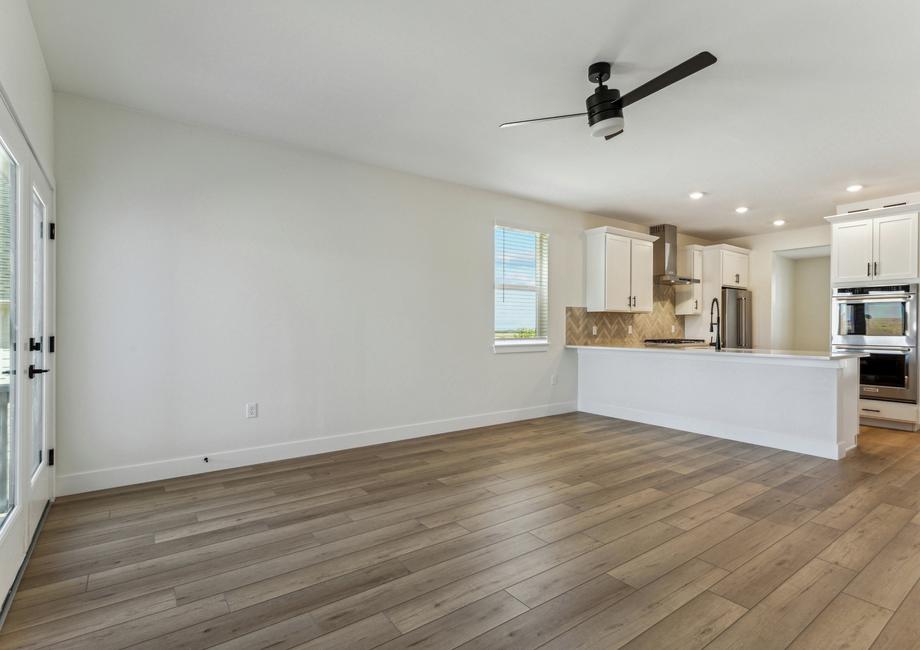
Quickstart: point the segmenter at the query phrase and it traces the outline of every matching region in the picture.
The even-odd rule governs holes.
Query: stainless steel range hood
[[[700,283],[698,279],[679,276],[677,272],[677,226],[666,224],[650,227],[650,234],[659,237],[653,244],[653,273],[655,283],[665,285],[686,285]]]

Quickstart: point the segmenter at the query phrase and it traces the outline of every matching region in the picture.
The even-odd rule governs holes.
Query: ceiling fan
[[[502,123],[499,128],[504,128],[540,122],[573,118],[587,115],[592,135],[609,140],[623,132],[624,127],[623,108],[632,104],[681,80],[717,62],[716,57],[707,51],[703,51],[622,96],[618,89],[608,89],[605,83],[610,77],[611,67],[610,62],[596,62],[588,67],[588,82],[599,84],[593,94],[586,99],[586,112],[568,114]]]

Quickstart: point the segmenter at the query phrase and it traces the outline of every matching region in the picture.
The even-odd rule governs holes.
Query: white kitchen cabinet
[[[651,312],[653,305],[653,242],[657,237],[627,230],[609,227],[586,230],[586,305],[588,311],[633,312]]]
[[[653,308],[653,242],[632,238],[631,243],[631,287],[633,295],[633,303],[631,311],[636,312],[651,312]]]
[[[873,221],[873,277],[878,280],[899,280],[915,278],[918,274],[918,215],[916,213],[875,218]]]
[[[606,297],[604,310],[612,310],[619,311],[616,307],[621,307],[628,312],[632,305],[631,270],[631,238],[610,234],[606,235],[604,278],[606,282]],[[590,312],[594,310],[589,306]]]
[[[749,279],[748,260],[748,254],[727,250],[721,250],[722,286],[741,288],[747,288]]]
[[[873,219],[862,219],[848,222],[833,224],[832,229],[832,257],[831,264],[833,281],[860,281],[871,279],[872,275],[873,243]]]
[[[702,313],[703,305],[702,287],[703,269],[703,247],[699,245],[690,245],[681,249],[678,258],[678,276],[687,277],[698,280],[698,283],[687,285],[676,285],[675,290],[675,314],[680,315],[697,315]]]
[[[831,259],[832,279],[834,283],[909,281],[919,277],[918,252],[920,245],[918,234],[918,211],[905,211],[901,205],[896,207],[862,212],[858,215],[838,215],[826,218],[832,222],[832,244]],[[870,212],[878,216],[867,216]]]

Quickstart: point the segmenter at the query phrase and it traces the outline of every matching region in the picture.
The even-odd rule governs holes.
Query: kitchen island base
[[[578,353],[578,411],[639,422],[832,459],[842,459],[848,450],[855,447],[858,430],[859,356],[826,356],[789,353],[746,351],[674,350],[572,346]]]

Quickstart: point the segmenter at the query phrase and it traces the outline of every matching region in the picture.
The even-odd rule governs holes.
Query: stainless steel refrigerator
[[[722,345],[726,348],[752,348],[752,301],[751,292],[745,289],[723,288],[721,302]]]

